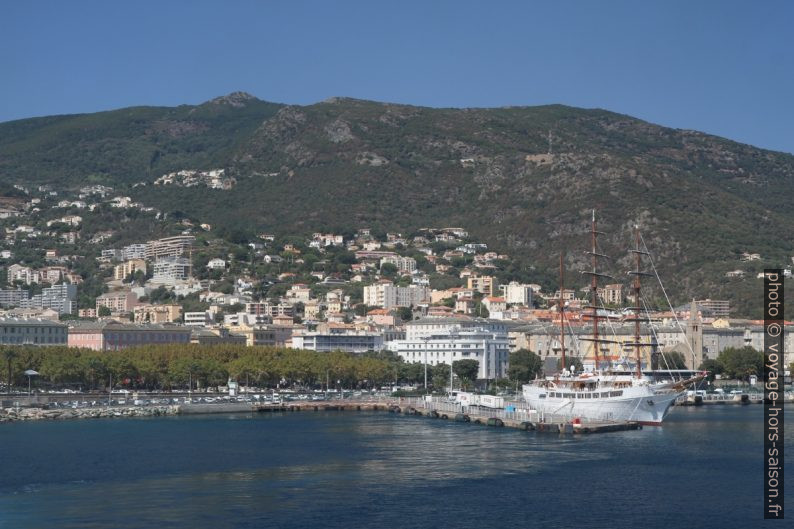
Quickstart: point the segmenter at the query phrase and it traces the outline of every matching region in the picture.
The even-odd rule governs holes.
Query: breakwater
[[[179,406],[173,405],[165,406],[148,406],[102,407],[54,409],[48,409],[36,407],[22,408],[0,408],[0,423],[4,422],[36,420],[55,420],[101,418],[134,417],[145,417],[169,415],[174,415],[180,413]]]

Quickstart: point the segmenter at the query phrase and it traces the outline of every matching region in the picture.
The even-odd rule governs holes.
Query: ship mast
[[[650,318],[640,316],[640,311],[644,310],[640,303],[641,287],[641,276],[650,276],[652,275],[641,270],[642,263],[641,259],[643,255],[649,255],[647,252],[640,249],[640,236],[639,227],[635,225],[635,248],[628,250],[635,255],[635,269],[627,273],[633,276],[633,291],[635,307],[630,308],[634,312],[634,316],[625,320],[634,323],[634,339],[633,343],[627,345],[633,345],[635,351],[636,371],[636,375],[638,379],[642,377],[641,360],[641,348],[648,344],[641,343],[640,330],[640,324],[643,322],[650,322]]]
[[[608,340],[600,338],[599,333],[599,319],[607,317],[597,314],[600,307],[598,295],[598,278],[610,278],[610,276],[598,272],[598,258],[609,258],[608,256],[597,252],[597,237],[604,234],[598,231],[595,215],[595,211],[593,209],[590,234],[591,236],[591,250],[587,252],[591,257],[591,270],[582,273],[591,276],[591,305],[587,308],[591,309],[592,329],[592,338],[582,340],[587,341],[591,341],[593,345],[595,369],[599,371],[600,357],[599,351],[601,343],[616,343],[612,340]]]
[[[563,252],[560,252],[559,263],[559,289],[558,309],[560,321],[560,336],[561,358],[561,369],[563,372],[566,368],[565,346],[564,337],[564,295],[563,297],[564,287],[563,260]]]

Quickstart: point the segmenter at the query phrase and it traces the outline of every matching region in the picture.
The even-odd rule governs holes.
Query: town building
[[[199,311],[197,312],[185,312],[183,316],[183,321],[184,325],[194,327],[203,327],[208,326],[214,323],[213,313],[209,311]]]
[[[114,280],[123,280],[138,271],[140,271],[145,275],[147,271],[147,265],[145,259],[130,259],[114,267]]]
[[[499,288],[508,305],[521,305],[531,307],[533,300],[533,291],[530,285],[520,284],[516,282],[511,282],[506,285],[500,285]]]
[[[163,257],[155,261],[153,265],[153,270],[152,281],[158,283],[171,283],[188,279],[190,276],[190,271],[191,267],[190,262],[187,258],[179,257]]]
[[[483,304],[489,312],[501,312],[505,311],[507,307],[507,303],[505,298],[500,297],[488,296],[482,299]]]
[[[441,364],[451,365],[456,361],[468,359],[475,360],[479,363],[478,379],[491,380],[506,377],[509,359],[509,343],[506,327],[503,323],[486,320],[446,318],[426,318],[406,324],[406,339],[388,342],[388,348],[408,363],[424,363],[435,366]]]
[[[225,328],[212,329],[198,328],[194,328],[191,333],[190,343],[204,345],[227,344],[231,344],[246,345],[246,337],[232,332]]]
[[[7,267],[7,283],[13,283],[19,281],[26,285],[37,284],[42,281],[40,272],[29,267],[17,264],[13,264]]]
[[[389,255],[381,258],[380,263],[381,268],[385,264],[393,264],[401,274],[410,274],[417,270],[417,263],[415,259],[410,257],[405,257],[397,255]]]
[[[107,262],[114,261],[122,261],[122,251],[118,249],[102,249],[100,255],[103,260]]]
[[[154,344],[158,345],[178,343],[190,343],[191,329],[187,327],[176,325],[136,325],[110,321],[90,322],[74,321],[69,323],[68,334],[68,346],[73,347],[87,348],[99,351],[110,350],[118,350],[131,347]]]
[[[278,338],[277,331],[266,325],[249,325],[244,324],[230,327],[230,331],[239,336],[244,337],[244,343],[248,346],[269,346],[284,345],[284,340],[282,337],[280,345]]]
[[[148,323],[173,323],[181,321],[182,309],[181,305],[171,304],[156,305],[146,304],[143,304],[133,307],[133,316],[134,322],[139,324]]]
[[[211,270],[224,270],[226,267],[226,263],[223,259],[215,258],[208,261],[206,267]]]
[[[329,329],[329,332],[304,332],[293,335],[292,340],[292,347],[296,349],[304,349],[322,352],[340,351],[354,353],[362,353],[370,351],[379,351],[383,349],[384,341],[381,333],[344,329],[339,330]]]
[[[429,288],[423,286],[413,285],[405,287],[399,287],[394,285],[388,281],[382,281],[373,285],[364,287],[363,300],[364,304],[370,306],[388,309],[395,307],[407,307],[416,306],[423,303],[428,303],[430,299]]]
[[[599,293],[600,296],[603,303],[611,305],[621,305],[623,301],[623,284],[608,284],[603,289],[603,293]]]
[[[44,309],[51,309],[56,311],[60,314],[69,314],[73,313],[76,306],[77,286],[69,283],[62,283],[62,284],[51,286],[43,289],[41,293],[33,296],[26,300],[22,300],[19,305],[21,308]]]
[[[138,303],[138,298],[131,290],[119,290],[110,292],[104,293],[97,297],[95,303],[96,314],[100,314],[100,308],[104,307],[110,310],[111,313],[124,313],[131,312]]]
[[[294,307],[292,304],[284,303],[271,303],[266,301],[264,302],[251,302],[245,304],[245,313],[252,315],[262,315],[271,317],[280,316],[285,316],[294,317]]]
[[[697,306],[702,307],[711,312],[714,317],[726,317],[730,315],[730,303],[726,300],[719,300],[705,299],[703,300],[696,300],[695,302]]]
[[[147,244],[132,244],[122,248],[121,253],[121,259],[126,261],[136,259],[146,259]]]
[[[154,261],[168,257],[179,257],[185,254],[189,254],[191,249],[195,243],[195,237],[188,235],[181,235],[150,241],[146,245],[145,258]]]
[[[61,345],[67,345],[67,326],[55,321],[44,319],[28,319],[0,317],[0,344],[7,345],[36,345],[40,346]]]
[[[15,307],[19,306],[22,301],[29,299],[29,292],[18,288],[16,289],[4,289],[0,290],[0,307],[4,308]]]
[[[493,277],[489,276],[470,276],[467,280],[467,287],[481,293],[486,296],[493,296],[494,294],[495,281]]]

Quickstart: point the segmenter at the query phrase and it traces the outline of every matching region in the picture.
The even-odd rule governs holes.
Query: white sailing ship
[[[640,270],[642,255],[649,255],[640,248],[640,231],[635,232],[636,245],[631,251],[636,256],[636,269],[628,273],[633,276],[634,303],[639,306],[631,308],[633,316],[627,320],[634,323],[634,341],[624,345],[633,347],[635,354],[635,370],[616,369],[611,358],[599,354],[602,344],[616,342],[601,337],[599,330],[599,320],[605,318],[599,311],[598,289],[598,278],[609,277],[597,271],[597,260],[607,256],[597,253],[596,237],[601,233],[596,230],[595,212],[593,213],[591,240],[592,271],[584,272],[591,276],[591,300],[592,337],[586,340],[593,343],[594,363],[592,370],[577,373],[566,369],[564,303],[562,299],[563,285],[562,260],[560,256],[560,293],[558,307],[560,323],[560,337],[562,370],[560,374],[533,381],[523,386],[523,396],[530,407],[545,415],[573,419],[584,419],[592,421],[630,421],[648,425],[661,425],[676,399],[685,393],[687,386],[703,378],[703,373],[684,380],[675,380],[671,371],[646,373],[642,371],[641,348],[651,345],[640,341],[640,324],[651,320],[641,315],[641,277],[651,275]]]

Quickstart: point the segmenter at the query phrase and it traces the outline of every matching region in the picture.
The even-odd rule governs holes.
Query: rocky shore
[[[166,406],[122,407],[102,407],[66,409],[22,408],[0,408],[0,423],[23,420],[31,420],[58,419],[62,420],[69,419],[98,418],[127,417],[142,417],[168,415],[175,415],[180,413],[180,406],[176,405]]]

